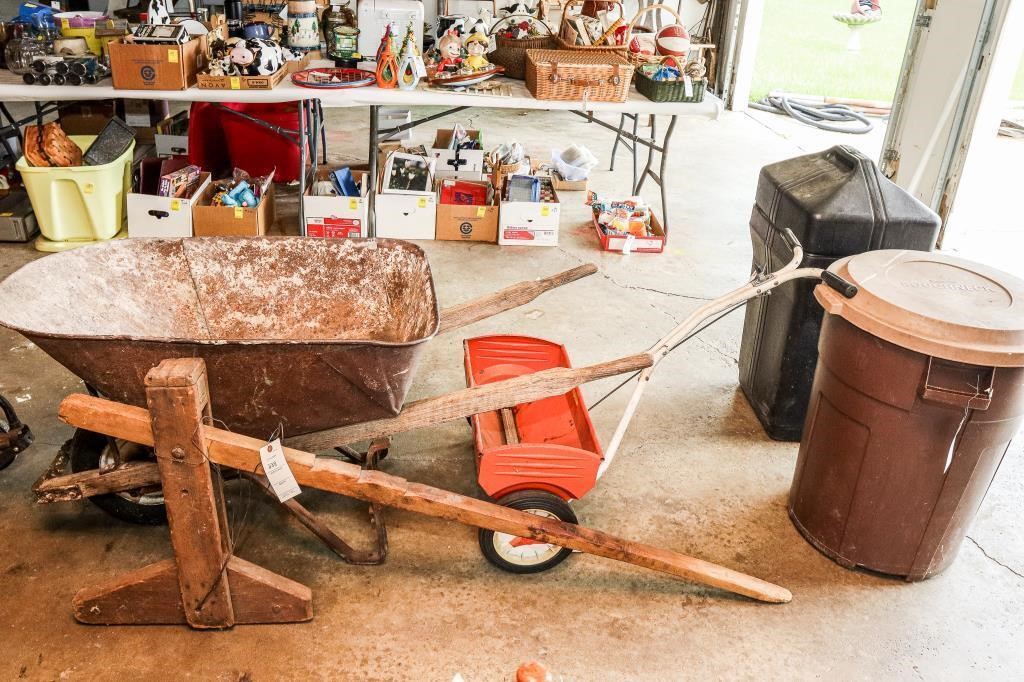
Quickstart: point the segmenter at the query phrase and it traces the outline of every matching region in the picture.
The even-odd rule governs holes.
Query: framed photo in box
[[[434,158],[398,152],[394,152],[389,156],[384,170],[381,194],[431,194],[433,190],[433,181],[435,162]]]

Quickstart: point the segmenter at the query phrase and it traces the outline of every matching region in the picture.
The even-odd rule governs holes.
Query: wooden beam
[[[59,476],[41,481],[34,489],[39,502],[46,503],[79,500],[93,496],[134,489],[161,485],[158,464],[151,462],[129,462],[106,473],[102,473],[99,469]]]
[[[648,353],[635,355],[579,368],[553,368],[501,381],[464,389],[440,396],[409,403],[398,416],[298,436],[288,439],[287,444],[293,448],[314,452],[430,426],[553,396],[565,394],[580,385],[595,380],[640,370],[652,366],[653,360]]]
[[[521,282],[501,290],[446,309],[441,312],[441,319],[438,334],[460,328],[530,302],[542,294],[553,289],[598,272],[594,264],[585,264],[557,274],[533,281]]]
[[[229,530],[221,525],[223,501],[216,495],[206,442],[201,437],[203,416],[208,404],[204,362],[196,357],[163,361],[144,378],[154,441],[154,447],[161,478],[185,617],[191,626],[197,628],[224,628],[233,626],[235,622],[229,585],[225,572],[230,552],[226,535]]]
[[[300,485],[321,489],[355,498],[549,543],[640,566],[763,601],[777,603],[790,601],[793,595],[785,588],[702,560],[615,537],[592,529],[549,519],[416,483],[378,471],[366,471],[355,465],[335,460],[321,460],[311,453],[285,448],[285,455]],[[146,410],[83,395],[73,395],[64,400],[60,408],[60,418],[67,423],[142,444],[151,444],[152,435]],[[259,471],[258,449],[264,445],[263,441],[205,425],[202,431],[211,461],[245,471]]]

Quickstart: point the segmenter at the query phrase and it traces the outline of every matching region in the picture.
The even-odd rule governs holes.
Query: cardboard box
[[[560,213],[560,201],[552,186],[555,202],[516,202],[500,201],[498,245],[539,246],[557,246],[558,240]],[[550,184],[550,178],[542,177],[540,181]]]
[[[7,195],[0,199],[0,242],[27,242],[38,234],[38,228],[31,203],[25,190],[16,189],[10,190]]]
[[[484,149],[472,150],[453,150],[446,148],[451,141],[453,131],[449,129],[437,129],[431,152],[435,160],[435,178],[457,178],[471,180],[482,180],[484,168]],[[480,140],[480,131],[470,129],[466,131],[471,139]]]
[[[117,89],[148,90],[184,90],[196,84],[198,72],[205,68],[207,60],[206,37],[200,36],[181,45],[165,45],[126,43],[122,41],[111,42],[108,46],[110,57],[113,87]]]
[[[209,205],[216,188],[216,184],[210,183],[193,203],[193,236],[263,236],[273,225],[275,220],[274,197],[274,187],[271,183],[259,204],[253,208],[215,206]]]
[[[284,78],[290,74],[308,67],[309,59],[308,55],[299,59],[287,62],[282,67],[272,74],[267,76],[251,76],[247,75],[237,76],[214,76],[204,73],[198,73],[197,80],[199,89],[240,90],[270,90],[277,86]]]
[[[302,198],[307,232],[307,236],[331,238],[365,237],[367,228],[369,177],[366,172],[353,169],[353,174],[360,185],[361,197],[327,196],[313,196],[311,187],[307,189],[307,194]],[[328,180],[329,173],[336,168],[319,168],[314,182]]]
[[[641,253],[661,253],[664,249],[667,237],[661,224],[656,215],[652,211],[651,218],[651,230],[655,235],[650,237],[612,236],[606,234],[600,227],[595,215],[592,220],[603,250],[621,252],[625,254],[636,252]]]
[[[210,174],[205,172],[200,175],[199,186],[189,197],[173,198],[132,192],[127,195],[128,233],[130,238],[159,237],[164,238],[193,237],[193,209],[199,198],[203,196],[210,182]]]
[[[585,179],[580,181],[566,181],[557,170],[552,170],[551,173],[552,184],[555,190],[564,191],[587,191],[589,179]]]
[[[424,195],[382,194],[377,195],[375,218],[376,236],[403,239],[434,239],[436,220],[436,196],[432,193]]]
[[[472,241],[494,243],[497,237],[499,213],[496,192],[493,205],[484,206],[449,204],[442,204],[440,198],[440,189],[445,180],[436,180],[435,185],[438,191],[438,200],[436,214],[435,239],[443,240]],[[491,186],[488,181],[473,183],[487,187]]]

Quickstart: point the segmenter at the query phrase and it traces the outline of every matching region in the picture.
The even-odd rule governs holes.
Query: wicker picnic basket
[[[577,4],[583,5],[584,0],[570,0],[563,8],[557,41],[560,49],[586,52],[603,53],[625,54],[627,50],[627,45],[580,45],[567,39],[567,34],[576,34],[576,29],[570,25],[570,9]],[[617,6],[621,18],[624,18],[624,10],[621,0],[608,0]]]
[[[634,68],[625,58],[617,54],[606,52],[586,52],[574,50],[527,50],[526,84],[528,89],[535,98],[542,100],[582,101],[601,102],[624,102],[627,98]]]
[[[520,80],[525,80],[526,68],[526,51],[530,49],[554,49],[557,45],[556,39],[552,34],[549,26],[543,21],[529,14],[512,14],[498,20],[491,29],[489,35],[493,36],[496,48],[488,57],[490,62],[505,67],[504,76]],[[535,25],[540,25],[548,34],[521,39],[509,38],[494,34],[502,23],[515,18],[533,19]]]

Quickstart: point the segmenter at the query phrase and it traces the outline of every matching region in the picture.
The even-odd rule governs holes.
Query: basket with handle
[[[646,14],[652,11],[665,11],[674,17],[675,21],[675,25],[683,26],[685,31],[685,25],[681,17],[677,11],[667,5],[661,4],[653,4],[646,7],[641,8],[628,24],[625,35],[626,55],[628,60],[637,67],[647,63],[660,63],[664,56],[656,53],[651,55],[647,55],[632,51],[628,48],[634,37],[634,31],[639,20]],[[657,33],[655,31],[655,41]]]
[[[563,9],[560,23],[559,32],[556,38],[560,49],[578,51],[600,53],[612,53],[626,55],[627,45],[606,44],[598,45],[579,45],[566,39],[567,28],[574,34],[577,30],[568,23],[572,19],[570,9],[577,5],[582,5],[585,0],[570,0]],[[624,9],[621,0],[608,0],[618,8],[620,18],[624,19]]]
[[[606,52],[588,52],[573,50],[527,50],[526,84],[528,89],[535,98],[543,100],[622,102],[626,101],[634,68],[622,55]]]
[[[501,18],[493,25],[489,34],[495,41],[495,49],[488,57],[489,61],[505,68],[504,76],[521,80],[525,80],[526,68],[526,49],[555,49],[556,41],[549,26],[543,21],[529,14],[513,14]],[[503,23],[516,18],[522,18],[533,21],[534,25],[540,25],[548,34],[519,39],[504,37],[495,33]]]

